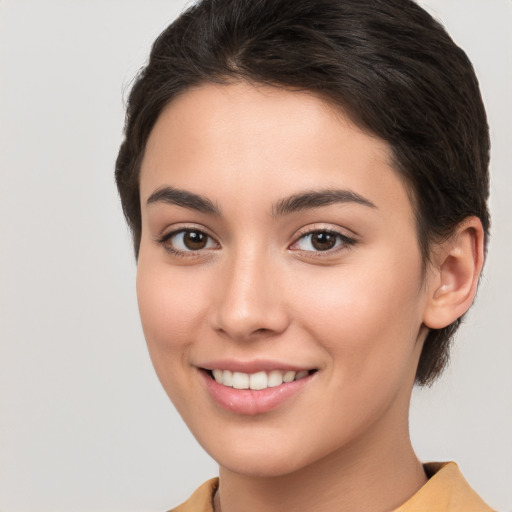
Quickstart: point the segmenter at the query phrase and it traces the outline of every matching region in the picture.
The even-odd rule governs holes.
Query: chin
[[[314,438],[307,441],[308,435],[295,436],[291,433],[284,437],[282,428],[279,432],[268,431],[263,435],[252,435],[246,430],[243,435],[221,436],[215,439],[198,439],[201,445],[218,464],[221,468],[233,473],[249,477],[264,478],[271,478],[282,477],[295,473],[313,465],[331,452],[332,447],[321,442],[316,444]]]

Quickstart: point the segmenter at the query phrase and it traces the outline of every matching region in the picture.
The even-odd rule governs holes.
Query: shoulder
[[[438,512],[493,512],[492,508],[486,504],[470,486],[460,471],[456,463],[451,462],[431,463],[424,464],[425,471],[429,477],[428,482],[413,496],[407,502],[393,512],[430,512],[434,510]]]
[[[421,489],[404,504],[398,508],[394,512],[443,512],[494,512],[492,508],[486,504],[470,486],[454,462],[445,463],[429,463],[424,465],[429,480]],[[213,498],[219,484],[219,478],[213,478],[200,486],[187,501],[168,512],[213,512]]]
[[[218,478],[213,478],[202,484],[191,496],[187,501],[169,511],[170,512],[213,512],[213,498],[220,482]]]

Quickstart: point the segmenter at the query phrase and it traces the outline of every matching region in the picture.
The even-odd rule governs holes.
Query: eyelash
[[[330,256],[341,251],[346,250],[358,243],[356,239],[347,236],[338,231],[330,229],[315,228],[300,232],[295,240],[289,247],[292,247],[308,237],[317,234],[328,234],[336,237],[336,244],[334,248],[323,250],[296,250],[299,252],[307,253],[309,257],[323,257]],[[177,249],[168,242],[175,236],[182,233],[196,233],[204,236],[213,241],[218,245],[218,242],[204,231],[197,228],[190,227],[188,228],[181,228],[165,234],[156,240],[169,254],[183,258],[192,257],[205,256],[204,252],[210,252],[212,248],[193,250],[183,250]]]
[[[205,251],[209,252],[212,248],[195,250],[183,250],[177,249],[170,244],[169,242],[173,237],[182,233],[184,234],[189,233],[196,233],[205,236],[209,240],[214,240],[217,245],[218,243],[212,237],[203,230],[193,227],[184,227],[165,234],[156,240],[169,254],[183,258],[203,256]]]
[[[291,247],[297,244],[301,241],[316,234],[326,234],[336,237],[335,246],[332,248],[324,250],[304,250],[301,252],[309,254],[308,257],[313,257],[317,258],[328,257],[338,253],[338,252],[345,251],[357,244],[357,240],[331,228],[316,227],[318,228],[308,229],[299,233],[295,241],[291,245]]]

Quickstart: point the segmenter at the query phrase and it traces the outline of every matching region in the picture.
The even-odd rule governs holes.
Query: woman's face
[[[390,150],[383,141],[360,130],[344,115],[311,94],[239,83],[228,85],[204,85],[182,94],[163,111],[149,138],[141,171],[142,237],[138,265],[137,289],[141,318],[151,357],[162,385],[198,441],[225,469],[251,475],[285,475],[327,457],[342,456],[388,443],[398,434],[406,436],[409,398],[426,329],[422,325],[430,284],[424,282],[413,211],[404,185],[390,165]]]

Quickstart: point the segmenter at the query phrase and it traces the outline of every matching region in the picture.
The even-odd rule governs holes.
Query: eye
[[[338,232],[327,230],[315,230],[301,236],[290,248],[296,250],[311,252],[325,252],[345,246],[353,245],[356,241]]]
[[[172,232],[164,236],[160,241],[169,252],[174,253],[187,253],[211,249],[215,249],[219,247],[217,242],[211,237],[202,231],[197,229],[180,229],[182,230]]]

